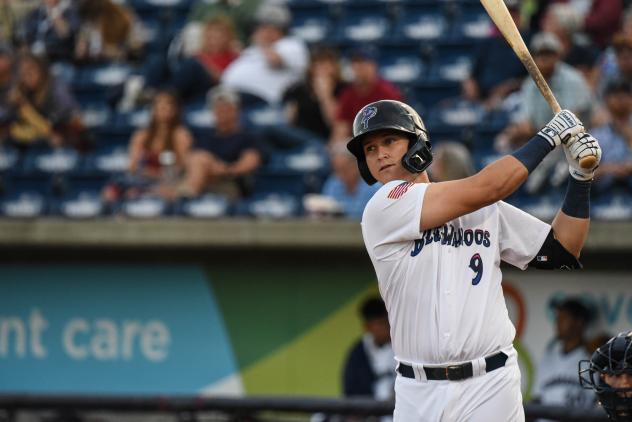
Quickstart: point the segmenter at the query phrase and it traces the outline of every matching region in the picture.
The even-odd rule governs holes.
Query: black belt
[[[466,379],[473,376],[473,369],[472,362],[467,362],[462,364],[443,367],[423,367],[427,380],[449,380],[454,381]],[[508,357],[505,353],[500,352],[485,358],[486,366],[486,372],[490,372],[504,366]],[[397,370],[402,376],[414,379],[415,377],[414,370],[412,366],[405,364],[399,363]]]

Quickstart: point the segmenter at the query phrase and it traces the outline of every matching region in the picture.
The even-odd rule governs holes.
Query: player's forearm
[[[552,227],[555,237],[566,250],[571,253],[578,259],[587,237],[590,223],[590,218],[579,218],[568,216],[561,209],[557,214],[552,223]]]
[[[494,203],[507,197],[513,193],[521,184],[525,182],[529,174],[525,166],[513,156],[506,156],[494,162],[487,166],[474,176],[480,189],[479,197],[486,198],[485,203],[486,205]]]
[[[575,256],[579,257],[582,249],[587,237],[590,223],[590,193],[591,181],[580,181],[571,177],[569,180],[567,191],[562,208],[557,214],[552,224],[553,230],[558,241],[571,253]]]

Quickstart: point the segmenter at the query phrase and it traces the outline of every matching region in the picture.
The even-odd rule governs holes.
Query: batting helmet
[[[365,105],[357,114],[353,123],[353,137],[347,144],[348,150],[356,157],[360,173],[364,180],[370,185],[374,184],[377,180],[370,173],[363,150],[362,141],[367,134],[380,130],[387,129],[397,130],[408,135],[410,141],[408,151],[402,158],[402,164],[405,169],[413,173],[423,172],[432,162],[431,146],[424,123],[419,115],[413,108],[406,104],[395,100],[382,100]]]
[[[593,389],[596,393],[599,401],[611,420],[616,421],[632,421],[632,388],[620,388],[607,384],[603,375],[619,376],[625,374],[632,375],[632,331],[619,334],[612,338],[593,353],[590,360],[583,360],[579,362],[579,372],[580,384],[587,389]]]

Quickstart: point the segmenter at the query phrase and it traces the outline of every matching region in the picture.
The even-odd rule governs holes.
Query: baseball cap
[[[211,90],[208,94],[208,102],[211,107],[215,102],[219,101],[223,101],[239,106],[240,102],[239,94],[235,91],[225,86],[219,85]]]
[[[531,50],[534,54],[546,52],[558,53],[558,54],[562,52],[562,46],[558,38],[554,34],[546,32],[540,32],[534,36],[530,44]]]
[[[257,24],[266,24],[282,28],[286,28],[289,26],[291,19],[291,15],[289,9],[283,5],[271,3],[263,3],[257,10],[255,14],[255,20]]]
[[[376,48],[370,45],[360,45],[351,50],[348,58],[352,61],[368,61],[377,62],[378,58],[378,53]]]
[[[593,315],[591,309],[585,305],[583,301],[578,298],[574,297],[568,297],[560,301],[557,301],[553,303],[554,308],[559,311],[566,311],[575,318],[583,320],[587,323],[591,321]]]

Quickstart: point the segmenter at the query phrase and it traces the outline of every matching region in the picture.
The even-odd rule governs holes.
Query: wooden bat
[[[539,90],[555,114],[562,110],[550,88],[533,59],[503,0],[480,0],[490,17],[525,67],[536,84]],[[595,164],[598,157],[592,156],[587,156],[580,159],[580,164],[581,168],[592,168]]]

